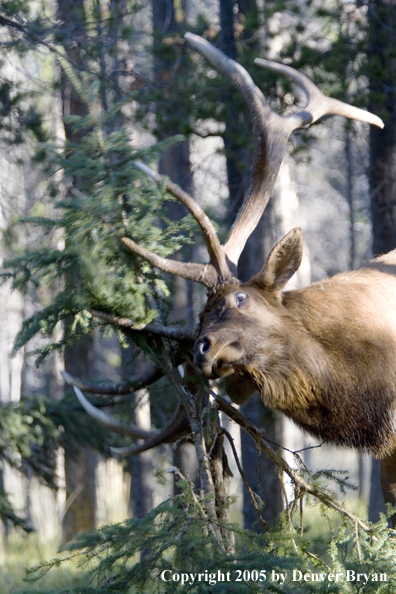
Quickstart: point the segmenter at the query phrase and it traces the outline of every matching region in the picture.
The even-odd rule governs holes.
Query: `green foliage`
[[[0,403],[0,456],[2,467],[4,462],[23,473],[30,475],[33,473],[41,479],[43,483],[55,489],[54,479],[56,463],[56,448],[60,435],[59,429],[48,414],[47,404],[43,398],[26,398],[17,403]],[[10,522],[26,531],[31,531],[32,527],[28,521],[15,513],[7,495],[3,488],[0,488],[0,518],[4,521]]]
[[[183,591],[197,594],[211,592],[227,593],[296,592],[301,594],[330,592],[342,594],[357,593],[393,593],[395,588],[394,564],[395,540],[390,538],[385,519],[378,523],[370,534],[353,527],[348,520],[336,523],[326,510],[322,509],[322,523],[329,525],[330,537],[327,553],[320,557],[314,554],[315,546],[309,526],[302,533],[288,522],[286,516],[276,530],[262,535],[231,526],[237,541],[236,554],[227,555],[214,537],[188,482],[182,481],[183,494],[172,501],[166,501],[150,512],[146,517],[129,519],[119,525],[107,526],[90,534],[81,535],[66,547],[60,555],[29,570],[27,579],[34,581],[71,559],[80,557],[80,565],[87,573],[85,586],[74,589],[51,590],[52,594],[81,594],[155,592],[169,594]],[[286,577],[281,585],[280,573]]]
[[[1,403],[0,408],[0,458],[7,461],[11,465],[25,472],[29,467],[38,475],[42,477],[49,486],[54,487],[53,478],[55,466],[54,447],[59,437],[59,431],[47,413],[47,402],[41,398],[25,398],[17,403]]]
[[[22,291],[51,289],[53,297],[42,309],[25,321],[16,341],[14,351],[27,344],[38,333],[49,338],[62,320],[71,319],[60,342],[46,344],[31,354],[39,355],[38,364],[53,350],[61,348],[83,335],[92,331],[96,325],[92,320],[91,310],[99,310],[129,318],[137,324],[147,324],[164,311],[164,298],[167,292],[166,286],[150,265],[130,253],[120,242],[121,237],[128,236],[160,256],[168,256],[190,241],[195,225],[189,215],[176,224],[167,219],[164,203],[169,197],[164,186],[153,186],[135,165],[135,160],[149,160],[177,139],[164,142],[147,150],[136,149],[131,144],[129,130],[125,127],[107,134],[105,129],[108,122],[122,107],[124,100],[113,108],[108,116],[98,120],[91,113],[84,117],[73,117],[74,128],[86,131],[81,144],[66,143],[63,149],[46,143],[45,148],[50,156],[50,173],[53,177],[62,167],[68,191],[65,197],[53,181],[50,190],[47,209],[53,216],[37,216],[33,213],[14,223],[16,229],[9,231],[9,237],[18,235],[18,227],[23,226],[27,235],[36,234],[41,238],[38,247],[29,245],[22,253],[8,259],[1,274],[4,280],[11,278],[13,288]],[[75,184],[78,178],[78,190]]]

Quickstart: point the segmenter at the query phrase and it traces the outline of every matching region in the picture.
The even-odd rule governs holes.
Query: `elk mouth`
[[[224,377],[233,373],[235,365],[240,361],[243,355],[243,350],[239,341],[229,342],[223,343],[215,341],[208,335],[197,340],[194,346],[194,364],[203,374],[208,379],[216,379],[220,377]]]

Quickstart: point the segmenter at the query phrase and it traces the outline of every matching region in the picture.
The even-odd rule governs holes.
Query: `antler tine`
[[[166,180],[166,186],[168,191],[182,204],[187,208],[197,221],[199,225],[209,253],[210,261],[213,264],[221,278],[227,278],[229,275],[229,270],[226,263],[224,251],[222,248],[215,229],[209,218],[199,204],[186,192],[176,184],[170,180]],[[136,166],[155,181],[160,183],[164,181],[164,177],[153,170],[145,164],[139,161],[135,161]]]
[[[74,385],[74,391],[81,405],[87,413],[90,416],[98,422],[114,432],[123,435],[127,435],[135,439],[146,439],[152,437],[152,432],[143,429],[133,424],[127,425],[119,421],[111,415],[108,414],[91,404],[78,387]]]
[[[99,384],[93,382],[82,380],[64,371],[61,374],[67,383],[89,393],[92,393],[106,395],[127,395],[135,391],[152,384],[163,376],[163,371],[155,365],[149,365],[144,371],[131,377],[128,382],[118,382],[114,383],[108,382],[102,382]]]
[[[180,276],[187,279],[202,283],[208,288],[212,288],[218,283],[218,274],[214,266],[210,264],[187,263],[162,257],[141,246],[128,237],[124,237],[120,240],[126,247],[156,267],[165,272]]]
[[[385,123],[377,116],[369,112],[324,95],[312,81],[308,77],[289,66],[260,58],[256,58],[255,63],[260,66],[285,75],[295,81],[304,91],[308,99],[308,103],[304,110],[292,115],[301,117],[301,122],[296,128],[312,123],[325,115],[339,115],[358,120],[383,128]]]
[[[327,114],[341,115],[374,124],[383,127],[382,121],[374,115],[323,95],[316,86],[308,78],[287,66],[259,59],[255,60],[259,65],[268,67],[292,78],[302,87],[308,98],[308,105],[303,111],[286,116],[281,116],[273,112],[264,96],[254,83],[250,76],[242,66],[229,58],[205,40],[188,32],[185,37],[189,44],[212,62],[219,70],[225,74],[242,93],[248,104],[253,122],[254,148],[250,185],[241,208],[230,232],[224,247],[229,266],[235,271],[241,253],[250,235],[256,227],[269,200],[282,161],[287,148],[288,139],[294,130],[310,123]]]
[[[122,455],[133,455],[171,441],[182,434],[189,430],[189,426],[187,416],[181,403],[180,402],[174,414],[165,427],[157,431],[147,431],[133,424],[127,425],[119,421],[112,416],[100,410],[91,404],[77,386],[73,386],[74,390],[79,401],[89,416],[112,431],[121,435],[129,436],[135,439],[143,439],[145,443],[121,448],[111,448],[114,453]]]
[[[187,33],[185,37],[188,43],[208,59],[222,72],[227,76],[243,95],[249,107],[253,123],[254,149],[250,185],[241,208],[227,239],[224,248],[229,266],[235,271],[241,253],[249,237],[257,225],[268,202],[287,146],[288,139],[294,128],[294,124],[290,120],[283,118],[272,111],[267,100],[255,84],[246,70],[239,64],[225,55],[207,41],[191,33]]]
[[[133,445],[122,448],[111,448],[112,452],[119,455],[126,455],[131,456],[153,448],[165,443],[171,443],[190,432],[191,430],[185,409],[180,401],[179,404],[175,412],[165,427],[157,431],[152,433],[151,437],[142,444]]]

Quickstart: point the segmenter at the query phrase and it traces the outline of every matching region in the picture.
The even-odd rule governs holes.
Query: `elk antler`
[[[250,185],[241,208],[227,239],[224,248],[228,261],[237,267],[238,261],[247,240],[257,225],[267,204],[273,189],[287,146],[288,139],[293,131],[315,121],[326,114],[337,114],[371,123],[383,127],[383,122],[377,117],[364,111],[327,97],[321,93],[314,83],[291,67],[264,60],[257,59],[256,63],[292,78],[304,91],[308,98],[308,105],[301,111],[285,116],[281,116],[272,111],[265,97],[242,66],[228,57],[205,40],[188,32],[185,36],[187,42],[213,63],[219,70],[225,74],[242,93],[249,106],[253,124],[254,144],[254,151]]]
[[[286,150],[289,137],[294,130],[316,121],[326,114],[341,115],[383,127],[383,122],[376,116],[364,111],[323,95],[312,81],[288,66],[260,59],[255,60],[260,65],[281,73],[293,79],[304,91],[308,100],[307,106],[301,111],[285,116],[279,115],[272,111],[266,98],[243,67],[202,38],[191,33],[186,33],[185,38],[190,45],[208,59],[219,70],[228,77],[242,93],[248,103],[253,124],[254,148],[250,185],[241,208],[230,231],[225,245],[221,246],[213,234],[213,227],[209,220],[194,200],[174,184],[168,182],[168,190],[187,207],[199,223],[209,251],[210,264],[206,265],[190,263],[185,264],[158,256],[127,238],[121,240],[130,249],[162,270],[200,282],[210,288],[225,281],[230,282],[238,282],[235,277],[239,258],[247,240],[259,222],[270,197]],[[158,181],[159,176],[148,173]]]
[[[168,423],[163,428],[156,431],[147,431],[133,424],[125,424],[91,404],[78,387],[74,385],[73,387],[78,400],[89,416],[112,431],[119,434],[131,437],[134,439],[143,439],[144,443],[123,448],[111,448],[114,453],[122,455],[132,455],[137,454],[165,443],[171,442],[187,433],[189,429],[189,423],[183,405],[180,403]],[[65,377],[66,380],[70,379]]]

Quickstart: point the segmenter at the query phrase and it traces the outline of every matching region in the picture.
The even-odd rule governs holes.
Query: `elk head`
[[[241,403],[249,397],[255,388],[253,381],[255,369],[274,368],[282,356],[290,329],[284,322],[287,313],[280,314],[281,292],[287,282],[300,266],[302,255],[303,242],[301,229],[297,228],[289,233],[274,247],[261,271],[248,282],[242,285],[224,284],[210,297],[205,309],[201,315],[201,332],[194,346],[194,362],[207,378],[232,376],[227,386],[229,394],[236,402]]]

